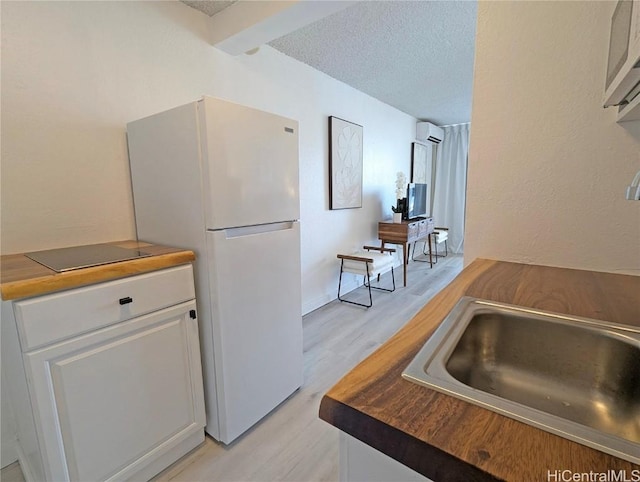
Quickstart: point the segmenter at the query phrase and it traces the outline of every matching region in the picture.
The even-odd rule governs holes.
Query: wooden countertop
[[[628,478],[639,466],[452,397],[402,379],[401,373],[460,298],[465,295],[489,300],[636,326],[640,326],[640,277],[485,260],[480,259],[473,262],[446,288],[437,295],[406,325],[381,347],[344,377],[322,398],[319,417],[434,481],[547,481],[548,470],[570,470],[575,473],[626,470]]]
[[[136,241],[122,241],[103,244],[127,248],[138,248],[153,255],[139,259],[108,264],[58,273],[30,259],[23,254],[6,255],[0,256],[0,293],[3,300],[11,300],[49,293],[62,290],[120,278],[186,263],[193,261],[196,257],[192,251]]]

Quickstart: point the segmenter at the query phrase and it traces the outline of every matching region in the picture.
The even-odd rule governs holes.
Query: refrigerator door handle
[[[291,230],[295,221],[284,222],[274,223],[230,228],[224,230],[226,240],[239,237],[249,236],[280,231]]]

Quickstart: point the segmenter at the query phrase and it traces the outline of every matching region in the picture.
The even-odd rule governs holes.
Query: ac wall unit
[[[443,139],[444,135],[444,131],[442,128],[435,125],[429,122],[418,122],[416,130],[416,140],[424,142],[429,141],[435,143],[440,143]]]

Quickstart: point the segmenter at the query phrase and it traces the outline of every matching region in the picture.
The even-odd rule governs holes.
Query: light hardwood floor
[[[303,317],[305,376],[304,385],[257,425],[229,446],[222,445],[208,437],[204,443],[153,479],[158,482],[251,481],[267,482],[276,481],[313,482],[338,480],[338,430],[318,418],[318,407],[322,395],[346,373],[375,350],[408,321],[439,291],[447,285],[462,269],[462,256],[448,255],[430,269],[428,263],[410,262],[408,273],[408,287],[402,287],[402,267],[396,269],[397,290],[393,293],[373,291],[373,308],[367,309],[334,301]],[[0,475],[3,482],[21,482],[23,478],[16,463],[2,470]],[[368,298],[362,287],[346,296],[363,301]],[[385,274],[381,281],[385,286],[391,283],[390,274]]]

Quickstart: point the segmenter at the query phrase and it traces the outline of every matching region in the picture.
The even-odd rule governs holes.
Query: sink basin
[[[403,373],[404,378],[613,455],[640,464],[640,328],[547,312],[467,297],[462,297]]]

